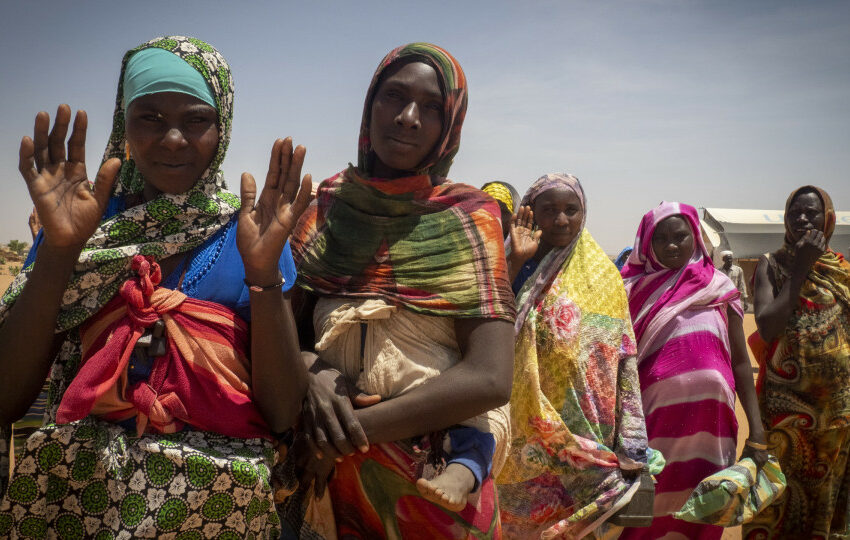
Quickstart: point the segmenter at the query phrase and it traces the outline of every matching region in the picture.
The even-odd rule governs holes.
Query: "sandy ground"
[[[736,413],[739,426],[737,455],[740,455],[743,448],[744,442],[748,435],[748,425],[740,403],[736,403]],[[4,291],[13,280],[13,276],[9,275],[5,267],[0,266],[0,291]],[[727,528],[722,537],[722,540],[739,540],[741,537],[741,527]],[[754,316],[750,313],[746,313],[744,320],[744,327],[745,335],[749,336],[755,329],[755,325]],[[757,365],[751,353],[751,362],[755,370]]]

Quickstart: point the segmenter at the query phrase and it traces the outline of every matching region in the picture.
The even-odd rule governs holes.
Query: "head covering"
[[[824,213],[824,226],[822,230],[828,243],[834,231],[836,220],[836,215],[832,201],[829,195],[822,189],[812,185],[806,185],[795,189],[789,196],[786,201],[784,215],[784,222],[786,231],[784,239],[787,246],[794,246],[795,242],[791,234],[793,228],[793,224],[789,223],[789,211],[792,204],[799,194],[806,192],[813,192],[819,197],[823,205]]]
[[[733,252],[729,250],[724,250],[720,252],[720,255],[722,259],[728,256],[731,257],[733,257]]]
[[[515,333],[519,332],[531,307],[535,302],[539,294],[547,287],[569,258],[585,227],[587,212],[585,195],[578,178],[570,174],[562,173],[551,173],[541,177],[528,189],[521,202],[521,206],[533,206],[535,200],[542,194],[550,190],[570,190],[576,193],[580,202],[582,213],[582,219],[580,228],[575,237],[567,246],[552,249],[540,263],[536,271],[528,278],[517,296],[518,315],[515,324]]]
[[[645,214],[642,219],[635,240],[634,248],[621,272],[629,298],[629,307],[638,344],[638,361],[642,359],[647,351],[654,349],[655,340],[665,325],[677,315],[692,306],[717,304],[735,301],[741,295],[726,275],[716,269],[703,242],[700,230],[697,210],[691,205],[673,202],[662,202],[659,206]],[[652,238],[659,223],[672,216],[679,216],[687,223],[694,238],[695,249],[688,263],[680,269],[668,269],[658,261],[652,247]],[[734,306],[740,311],[740,302],[733,302]]]
[[[124,75],[128,61],[137,52],[152,48],[159,48],[176,56],[200,73],[214,94],[218,118],[219,141],[217,151],[209,166],[189,191],[179,194],[162,193],[152,200],[124,210],[102,222],[85,245],[64,294],[57,321],[57,332],[77,326],[107,303],[118,291],[121,285],[132,274],[131,261],[136,254],[156,256],[157,260],[194,249],[226,224],[240,207],[239,197],[227,190],[220,167],[229,143],[232,119],[233,85],[229,67],[224,59],[212,46],[198,39],[179,36],[171,36],[155,39],[127,52],[124,57],[119,78],[112,129],[103,160],[118,158],[122,163],[112,194],[113,202],[142,191],[145,182],[132,159],[127,159],[125,150]],[[0,301],[0,319],[4,318],[11,306],[20,294],[32,269],[32,264],[20,273]]]
[[[511,213],[516,213],[519,209],[519,203],[520,199],[516,190],[511,184],[500,181],[492,181],[483,185],[481,189],[486,193],[498,201],[503,203]]]
[[[187,94],[215,107],[215,98],[211,89],[200,73],[176,55],[159,48],[150,48],[139,51],[130,58],[127,64],[124,76],[124,110],[136,99],[142,96],[165,92],[175,92]]]
[[[449,53],[434,45],[416,43],[396,48],[384,58],[374,76],[368,92],[361,127],[358,167],[352,166],[321,183],[315,201],[304,213],[291,237],[292,250],[298,271],[298,284],[314,294],[358,298],[379,298],[419,313],[460,318],[500,318],[513,322],[515,310],[504,253],[500,209],[493,199],[472,186],[452,183],[444,178],[457,151],[466,105],[465,79],[461,68]],[[369,177],[371,148],[368,125],[372,99],[382,72],[395,61],[413,55],[434,66],[446,94],[443,136],[415,176],[389,179]]]
[[[389,52],[380,63],[374,74],[367,92],[361,125],[358,149],[358,167],[363,175],[371,175],[374,159],[374,154],[370,138],[370,127],[372,103],[383,75],[389,66],[401,60],[423,61],[435,69],[444,96],[443,111],[443,128],[438,142],[414,172],[418,174],[429,174],[443,177],[447,175],[455,155],[459,148],[461,130],[467,107],[467,91],[465,75],[458,61],[444,49],[429,43],[411,43],[399,47]]]

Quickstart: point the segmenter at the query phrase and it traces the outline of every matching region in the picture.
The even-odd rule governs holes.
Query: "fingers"
[[[47,140],[48,158],[50,163],[54,164],[65,161],[66,156],[65,151],[65,138],[66,138],[71,115],[70,108],[67,104],[63,104],[58,107],[53,127]]]
[[[281,139],[276,139],[273,144],[265,186],[267,188],[276,188],[279,182],[282,164],[281,161],[285,141]]]
[[[121,165],[121,161],[117,158],[111,158],[104,163],[100,168],[96,176],[95,183],[93,187],[93,196],[101,209],[105,209],[111,194],[113,186]]]
[[[74,122],[72,133],[68,141],[68,161],[72,162],[85,163],[85,147],[87,127],[87,113],[83,110],[78,110]],[[68,108],[67,114],[70,116],[70,109]],[[57,117],[56,125],[59,123],[59,118]],[[67,132],[67,123],[65,129]]]
[[[282,187],[282,196],[285,202],[292,202],[299,187],[301,176],[301,171],[306,155],[306,148],[300,144],[292,151],[290,160],[287,167],[284,171],[286,175],[284,183]],[[291,138],[287,138],[290,149],[291,147]]]
[[[294,201],[291,206],[291,211],[296,221],[308,206],[310,204],[312,187],[312,178],[310,174],[306,174],[302,180]],[[285,195],[281,197],[281,203],[286,204],[287,200]]]
[[[34,180],[38,175],[35,164],[36,163],[34,141],[29,136],[24,136],[21,141],[19,152],[19,170],[24,179],[28,184]]]
[[[362,431],[359,424],[354,417],[350,402],[346,399],[346,405],[339,404],[341,400],[335,401],[335,419],[327,424],[328,433],[335,448],[342,456],[355,454],[355,448],[348,436],[347,429],[353,428]],[[365,439],[365,435],[362,435],[361,444]],[[368,444],[367,440],[364,444]]]
[[[49,162],[48,139],[48,132],[50,125],[49,113],[42,111],[36,114],[33,132],[34,152],[34,165],[37,171],[41,171],[45,164]]]
[[[241,203],[240,214],[250,214],[254,207],[256,198],[256,183],[252,175],[248,172],[244,172],[241,177],[240,191]]]

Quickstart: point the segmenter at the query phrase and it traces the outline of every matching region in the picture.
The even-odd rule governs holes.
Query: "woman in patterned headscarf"
[[[787,480],[786,492],[744,529],[744,538],[844,538],[850,536],[850,473],[847,466],[850,453],[850,274],[850,264],[828,245],[835,226],[836,215],[829,195],[822,188],[803,186],[790,193],[785,206],[785,240],[780,250],[761,257],[756,270],[754,309],[758,331],[748,339],[759,361],[758,397],[770,452],[777,456]]]
[[[489,411],[506,403],[510,385],[510,327],[515,313],[507,278],[498,206],[492,198],[468,185],[452,183],[445,178],[458,147],[466,106],[466,80],[459,64],[448,52],[432,44],[412,43],[389,52],[377,69],[367,93],[360,133],[358,164],[321,183],[316,201],[303,216],[293,237],[293,252],[299,268],[299,285],[319,300],[304,322],[314,321],[315,337],[303,343],[322,357],[311,364],[310,389],[304,410],[304,428],[296,442],[317,446],[307,454],[305,481],[315,476],[315,493],[321,495],[329,473],[335,466],[324,514],[301,507],[298,495],[289,500],[285,519],[299,536],[459,538],[501,536],[489,462],[499,469],[500,441],[506,440],[507,416],[502,410]],[[355,410],[345,390],[349,385],[376,397],[355,396],[354,403],[366,406]],[[440,476],[429,481],[434,467]]]
[[[510,232],[510,224],[512,216],[519,210],[519,206],[520,198],[515,188],[509,183],[501,181],[492,181],[484,184],[481,189],[496,200],[500,207],[503,235],[506,239]]]
[[[156,39],[126,53],[122,64],[112,134],[96,181],[90,187],[84,166],[86,114],[78,111],[66,149],[65,142],[71,115],[67,104],[60,107],[51,133],[47,113],[38,113],[33,139],[22,139],[19,166],[44,227],[26,267],[1,300],[0,429],[7,446],[8,424],[27,410],[50,369],[45,424],[22,445],[0,507],[0,537],[44,536],[48,529],[60,537],[160,536],[177,530],[201,537],[279,534],[268,478],[275,453],[271,435],[293,426],[306,383],[291,310],[279,290],[294,283],[294,266],[285,240],[309,200],[309,176],[298,187],[304,148],[292,150],[291,141],[275,141],[267,181],[258,199],[252,176],[242,175],[242,201],[226,189],[220,168],[231,134],[233,91],[229,67],[216,49],[197,39],[175,36]]]
[[[634,341],[622,279],[611,262],[586,229],[586,196],[577,178],[567,174],[547,174],[536,181],[522,199],[521,217],[513,223],[510,265],[517,295],[518,315],[515,326],[514,384],[511,399],[511,448],[506,465],[497,479],[504,532],[511,538],[582,538],[593,533],[606,534],[614,531],[606,522],[631,501],[639,486],[642,469],[655,474],[664,463],[660,455],[648,448],[636,370]],[[539,231],[532,233],[527,218],[531,218]]]

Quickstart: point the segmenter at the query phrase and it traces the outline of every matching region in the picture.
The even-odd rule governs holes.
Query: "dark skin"
[[[511,234],[511,252],[508,258],[508,269],[511,282],[515,280],[524,264],[532,258],[539,262],[553,249],[567,246],[576,236],[580,230],[584,213],[578,196],[572,189],[551,189],[539,195],[534,201],[533,211],[529,206],[522,207],[512,221]],[[536,223],[537,230],[533,232],[532,223]]]
[[[336,370],[330,368],[311,352],[313,342],[304,343],[309,385],[302,412],[303,429],[294,448],[304,472],[302,482],[314,481],[315,496],[323,494],[328,477],[336,461],[357,451],[367,452],[370,444],[396,441],[444,429],[506,403],[511,398],[513,329],[509,322],[491,319],[456,319],[454,323],[461,359],[456,365],[408,392],[388,400],[362,394]],[[443,98],[436,73],[431,66],[420,61],[390,67],[376,93],[372,106],[370,136],[375,153],[374,176],[393,178],[406,176],[430,154],[442,131]],[[312,309],[304,309],[300,324],[312,325]]]
[[[760,335],[765,341],[770,342],[776,339],[784,333],[787,323],[793,312],[799,305],[799,293],[813,265],[828,248],[827,241],[823,233],[825,214],[823,203],[818,195],[811,191],[804,191],[797,195],[790,205],[786,219],[791,237],[794,242],[794,258],[790,271],[790,276],[774,297],[774,289],[769,273],[769,264],[766,257],[762,256],[756,269],[754,293],[754,310],[757,327]]]
[[[749,429],[748,440],[760,444],[766,444],[765,434],[761,421],[743,327],[743,319],[733,308],[727,307],[727,328],[729,337],[731,360],[737,394],[747,418]],[[696,242],[690,226],[681,216],[675,215],[663,220],[657,225],[652,238],[653,251],[657,260],[667,268],[677,270],[687,265],[694,252]],[[768,457],[766,450],[756,450],[749,446],[745,446],[741,457],[751,457],[759,468],[766,462]]]
[[[0,389],[0,424],[6,425],[20,418],[37,396],[64,335],[54,336],[54,327],[64,289],[84,244],[96,229],[105,210],[121,161],[111,158],[99,169],[93,188],[89,190],[85,162],[86,112],[78,111],[66,146],[71,111],[67,105],[60,105],[51,133],[48,113],[41,112],[36,116],[34,136],[21,139],[19,167],[43,226],[44,238],[27,285],[0,330],[0,344],[6,352],[0,360]],[[275,141],[265,186],[258,200],[252,175],[244,173],[241,187],[243,204],[237,227],[237,243],[250,284],[269,285],[279,281],[278,260],[290,231],[308,203],[310,186],[309,174],[298,185],[305,152],[302,146],[292,150],[291,139]],[[147,102],[150,114],[139,123],[131,102],[127,128],[128,141],[142,163],[152,163],[150,180],[145,176],[144,196],[193,186],[193,173],[207,169],[218,145],[218,135],[209,136],[209,129],[197,129],[191,118],[205,117],[204,103],[196,99],[176,99],[166,94]],[[280,432],[295,424],[306,385],[306,376],[297,345],[295,326],[288,300],[278,293],[251,293],[251,312],[254,323],[251,328],[252,380],[255,401],[272,431]],[[173,270],[181,258],[171,257],[160,261],[164,275]],[[189,118],[189,122],[176,122],[163,130],[160,119]],[[159,132],[159,143],[152,142]]]

